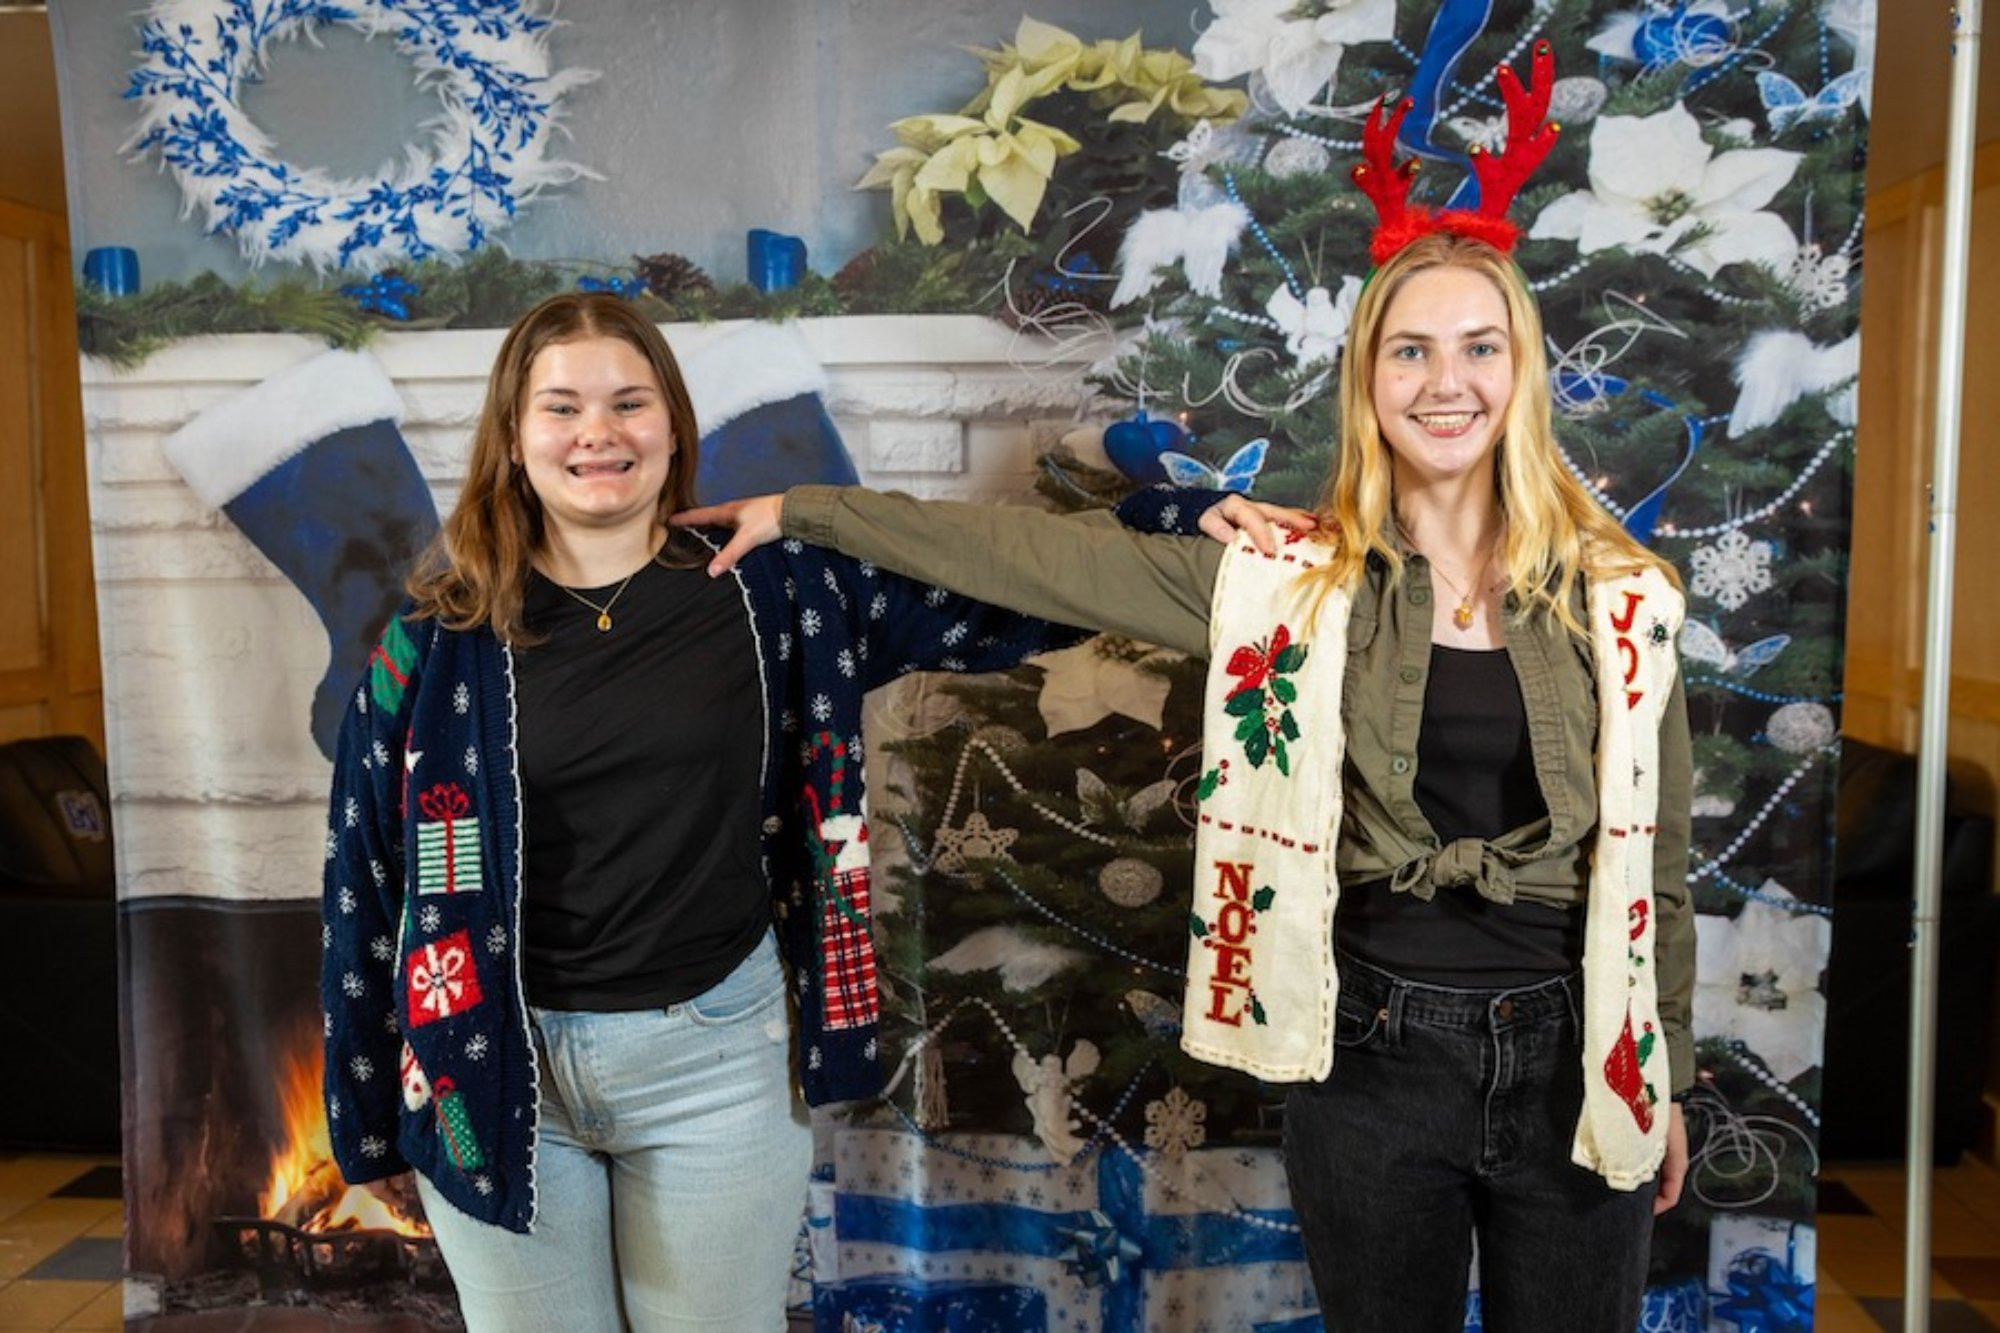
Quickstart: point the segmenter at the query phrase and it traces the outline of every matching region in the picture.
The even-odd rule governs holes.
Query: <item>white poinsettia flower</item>
[[[1673,253],[1708,278],[1730,263],[1757,262],[1781,271],[1799,248],[1791,228],[1777,215],[1763,210],[1795,174],[1802,154],[1778,149],[1738,149],[1716,153],[1704,139],[1696,119],[1678,103],[1647,117],[1603,116],[1592,127],[1588,175],[1591,187],[1556,200],[1535,219],[1530,237],[1574,240],[1585,255],[1612,248],[1659,254]]]
[[[1740,1040],[1778,1079],[1789,1082],[1820,1065],[1826,1006],[1818,985],[1830,951],[1831,922],[1821,914],[1787,909],[1795,899],[1782,885],[1768,879],[1737,917],[1697,915],[1697,961],[1693,1014],[1696,1037]]]
[[[1195,72],[1210,81],[1222,81],[1252,73],[1260,74],[1275,101],[1289,114],[1298,114],[1335,77],[1345,46],[1367,41],[1383,41],[1393,38],[1396,0],[1335,0],[1329,10],[1314,19],[1294,16],[1299,0],[1211,0],[1215,17],[1192,47]]]

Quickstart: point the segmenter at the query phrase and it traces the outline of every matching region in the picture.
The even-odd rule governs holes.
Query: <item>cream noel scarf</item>
[[[1212,597],[1199,824],[1182,1046],[1191,1056],[1275,1082],[1319,1081],[1332,1070],[1337,985],[1331,930],[1338,897],[1333,851],[1342,816],[1342,698],[1350,598],[1331,591],[1311,614],[1316,591],[1298,576],[1324,560],[1323,546],[1294,538],[1269,558],[1241,538],[1224,556]],[[1669,1071],[1656,1000],[1651,857],[1656,830],[1658,725],[1675,677],[1682,599],[1657,570],[1592,584],[1587,609],[1596,665],[1598,815],[1586,909],[1583,979],[1584,1100],[1572,1157],[1621,1190],[1652,1179],[1664,1155]]]

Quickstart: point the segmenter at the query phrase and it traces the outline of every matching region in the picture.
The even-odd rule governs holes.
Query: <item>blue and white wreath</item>
[[[209,232],[232,233],[253,266],[270,259],[368,271],[390,264],[475,250],[542,189],[596,173],[546,156],[564,93],[596,77],[594,70],[551,71],[546,38],[553,21],[537,0],[153,0],[141,32],[143,63],[133,70],[125,96],[142,107],[126,152],[142,158],[155,151],[182,189],[185,215],[200,208]],[[272,42],[302,37],[316,42],[315,29],[333,22],[370,36],[389,35],[415,66],[418,86],[435,90],[443,112],[419,128],[402,159],[375,179],[338,179],[321,169],[289,165],[241,108],[241,87],[262,79]]]

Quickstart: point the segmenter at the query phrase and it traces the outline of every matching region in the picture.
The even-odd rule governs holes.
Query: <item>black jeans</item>
[[[1465,990],[1416,984],[1342,956],[1334,1067],[1326,1082],[1295,1087],[1285,1103],[1284,1150],[1290,1188],[1328,1333],[1444,1333],[1462,1328],[1473,1241],[1477,1234],[1483,1320],[1488,1333],[1633,1333],[1647,1269],[1655,1188],[1618,1191],[1569,1159],[1582,1093],[1575,976],[1514,990]]]

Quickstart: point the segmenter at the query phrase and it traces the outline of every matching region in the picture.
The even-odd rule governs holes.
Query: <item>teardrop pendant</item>
[[[612,619],[608,611],[600,611],[595,625],[600,632],[608,632],[612,627]]]
[[[1474,609],[1470,600],[1460,601],[1452,614],[1452,621],[1457,628],[1462,631],[1471,629],[1474,618]]]

